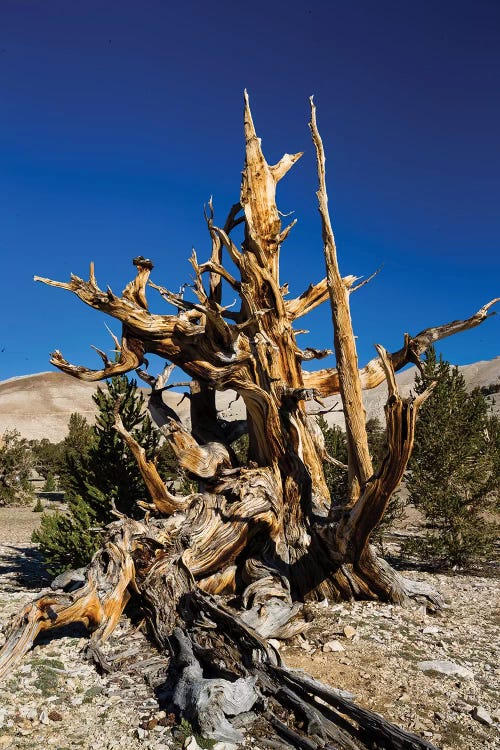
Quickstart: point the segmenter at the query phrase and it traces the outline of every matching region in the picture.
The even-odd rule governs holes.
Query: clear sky
[[[324,275],[314,156],[308,129],[308,95],[314,94],[327,157],[327,182],[342,274],[367,275],[383,264],[383,272],[351,298],[361,365],[373,356],[375,341],[392,350],[400,347],[404,333],[468,316],[500,292],[499,214],[500,200],[500,3],[483,1],[261,1],[247,3],[151,0],[84,0],[0,0],[0,252],[2,260],[0,350],[0,379],[48,370],[48,353],[58,347],[71,362],[97,368],[101,361],[88,345],[112,348],[104,323],[119,332],[118,323],[86,307],[69,293],[32,282],[34,274],[67,281],[70,272],[87,276],[89,260],[95,260],[98,282],[119,292],[133,274],[132,257],[141,254],[155,261],[154,281],[175,290],[191,277],[187,257],[194,245],[201,260],[209,251],[202,206],[212,194],[219,223],[238,196],[243,157],[242,91],[249,90],[254,118],[269,162],[277,161],[284,151],[306,153],[281,184],[277,201],[282,212],[294,211],[299,222],[282,250],[282,276],[294,296]],[[498,315],[474,330],[445,341],[440,348],[446,358],[460,364],[500,355],[500,321]],[[302,321],[312,332],[300,344],[327,348],[332,342],[329,310],[327,306]],[[149,306],[158,313],[171,311],[152,289]]]

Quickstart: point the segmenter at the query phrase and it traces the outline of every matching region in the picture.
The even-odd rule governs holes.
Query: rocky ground
[[[498,632],[498,579],[486,577],[432,575],[413,571],[406,574],[433,583],[444,595],[447,605],[440,613],[431,613],[419,604],[406,609],[381,604],[365,603],[307,605],[313,619],[309,633],[279,646],[288,666],[301,667],[327,683],[353,692],[358,702],[386,716],[390,720],[425,737],[444,750],[483,750],[500,748],[498,697],[500,670],[494,643]],[[0,748],[40,748],[98,750],[158,750],[165,748],[197,747],[188,724],[175,728],[150,687],[133,674],[138,665],[158,661],[158,671],[166,665],[125,617],[107,647],[107,656],[117,669],[103,678],[79,654],[86,641],[85,631],[75,628],[43,638],[0,688]],[[4,624],[46,584],[38,553],[28,539],[40,517],[29,509],[0,509],[0,624]],[[248,747],[265,748],[248,737]]]

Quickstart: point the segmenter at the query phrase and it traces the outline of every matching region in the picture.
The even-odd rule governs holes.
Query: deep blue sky
[[[119,331],[117,323],[87,308],[69,293],[33,283],[33,274],[66,280],[71,272],[85,276],[93,258],[99,283],[119,292],[132,275],[131,258],[140,253],[155,260],[154,281],[174,289],[191,277],[187,257],[193,245],[203,260],[209,247],[201,208],[212,193],[219,222],[238,196],[243,157],[242,90],[248,87],[256,124],[270,163],[286,152],[307,152],[280,186],[279,209],[294,212],[299,222],[282,253],[282,281],[289,281],[293,296],[324,275],[320,228],[317,212],[315,162],[308,129],[308,95],[314,94],[326,153],[330,203],[343,274],[367,275],[384,263],[383,273],[351,299],[362,364],[374,355],[373,342],[398,349],[404,333],[469,315],[500,292],[499,214],[500,198],[500,2],[462,2],[335,2],[185,2],[109,0],[0,0],[0,252],[3,261],[0,342],[0,379],[49,369],[48,353],[58,347],[70,361],[96,368],[100,361],[88,345],[112,348],[104,323]],[[500,355],[499,316],[478,328],[442,343],[444,357],[458,364]],[[313,332],[303,345],[331,346],[329,308],[302,320]],[[149,295],[152,310],[169,311],[153,289]]]

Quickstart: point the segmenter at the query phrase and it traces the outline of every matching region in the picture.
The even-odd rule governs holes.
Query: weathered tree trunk
[[[369,540],[402,476],[412,449],[417,411],[433,387],[416,399],[401,399],[393,372],[418,358],[433,341],[482,323],[496,299],[467,320],[425,330],[413,338],[406,334],[403,348],[392,355],[377,346],[378,357],[359,371],[349,306],[351,292],[360,287],[353,276],[341,277],[327,205],[324,152],[311,100],[311,129],[318,160],[319,198],[327,276],[295,299],[286,301],[287,288],[279,284],[279,251],[294,223],[283,229],[275,200],[276,186],[302,154],[286,155],[273,167],[265,161],[245,94],[246,157],[239,203],[234,205],[223,228],[216,227],[211,203],[205,215],[212,246],[209,260],[200,264],[194,252],[191,259],[195,277],[193,302],[150,282],[177,311],[174,315],[150,314],[145,292],[153,264],[142,256],[133,260],[138,274],[119,297],[98,287],[92,265],[88,282],[73,275],[69,283],[37,279],[72,291],[87,304],[122,321],[119,362],[112,362],[100,351],[105,367],[94,371],[70,364],[56,351],[50,361],[65,372],[85,380],[96,380],[142,367],[148,353],[157,354],[182,369],[190,377],[191,431],[161,398],[171,366],[158,379],[139,371],[152,387],[149,410],[175,452],[180,466],[199,482],[199,492],[181,498],[170,491],[116,415],[116,427],[135,455],[152,500],[143,523],[124,519],[109,526],[107,544],[90,565],[85,586],[73,593],[42,597],[20,616],[0,656],[0,671],[7,671],[28,649],[39,631],[79,619],[93,630],[91,652],[99,660],[98,642],[110,634],[131,595],[140,602],[157,645],[169,651],[178,672],[172,702],[209,736],[236,740],[239,736],[226,717],[258,705],[288,747],[369,747],[375,741],[387,748],[431,747],[427,743],[389,726],[378,717],[353,705],[346,697],[284,667],[267,637],[287,638],[304,629],[299,603],[312,598],[378,598],[402,603],[407,596],[422,595],[439,604],[438,594],[406,581],[375,554]],[[318,427],[306,410],[307,401],[340,393],[347,429],[349,488],[346,498],[330,498],[323,473],[324,447]],[[329,352],[299,348],[294,323],[316,306],[331,301],[336,368],[309,373],[302,370],[302,361],[322,357]],[[387,379],[388,390],[386,410],[388,451],[380,466],[373,469],[367,443],[362,391]],[[218,417],[214,392],[232,388],[245,402],[246,420],[230,424]],[[248,464],[240,467],[231,444],[246,430],[249,438]],[[277,716],[279,704],[303,719],[302,729],[284,724]],[[239,311],[223,306],[222,284],[240,296]],[[237,595],[241,612],[226,607],[215,595]],[[229,235],[235,226],[244,223],[243,245],[238,249]],[[222,264],[226,253],[237,271],[236,276]],[[178,646],[171,650],[171,634]]]

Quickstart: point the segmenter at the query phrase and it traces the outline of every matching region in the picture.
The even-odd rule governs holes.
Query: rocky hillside
[[[92,397],[97,384],[83,382],[59,372],[48,372],[0,381],[0,434],[7,430],[16,429],[27,439],[49,438],[53,443],[63,439],[66,434],[69,417],[72,412],[79,412],[92,422],[96,409]],[[460,367],[469,388],[488,386],[492,384],[500,385],[500,356],[492,360],[480,362]],[[365,403],[368,417],[378,417],[383,419],[383,409],[387,392],[384,384],[365,393]],[[244,418],[244,406],[241,399],[236,400],[233,392],[219,393],[219,408],[226,419]],[[166,392],[164,398],[179,414],[182,420],[188,420],[189,403],[185,398],[181,403],[182,393]],[[414,382],[415,368],[413,367],[397,374],[397,379],[402,394],[408,395]],[[338,398],[326,400],[326,407],[330,408],[339,402],[338,407],[325,416],[330,424],[343,424],[343,416]],[[491,399],[495,412],[500,413],[500,393],[496,399],[492,395]],[[312,411],[321,408],[313,403]]]

